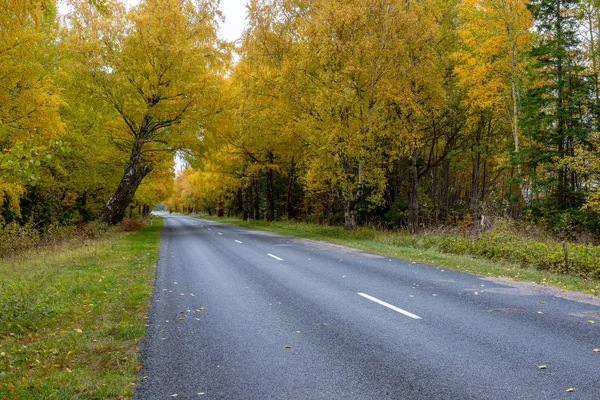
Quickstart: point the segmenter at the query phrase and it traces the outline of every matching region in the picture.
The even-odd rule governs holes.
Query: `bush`
[[[136,219],[124,218],[120,226],[121,230],[125,232],[139,231],[143,228],[144,224],[143,220],[139,219]]]
[[[38,245],[40,241],[40,232],[36,230],[34,225],[30,223],[24,225],[20,225],[15,222],[10,223],[2,226],[0,226],[0,257],[8,256],[12,256],[26,249]]]
[[[410,238],[404,235],[395,235],[394,244],[405,247],[411,247],[427,249],[434,247],[443,252],[454,254],[469,254],[497,261],[501,260],[522,265],[524,267],[551,271],[557,273],[570,273],[588,279],[600,279],[600,247],[587,244],[570,244],[553,240],[544,240],[531,238],[523,236],[506,224],[501,223],[492,229],[484,232],[476,237],[467,237],[445,234],[426,234]]]
[[[589,244],[576,244],[544,238],[547,234],[543,235],[534,227],[517,226],[509,222],[499,221],[492,229],[481,233],[477,236],[467,236],[456,234],[430,232],[418,235],[411,235],[401,232],[394,233],[380,232],[377,236],[378,241],[400,247],[414,248],[427,250],[433,248],[445,253],[461,255],[471,255],[498,261],[505,261],[526,267],[566,274],[567,273],[579,276],[585,279],[600,279],[600,247]]]
[[[95,221],[87,224],[71,225],[60,225],[59,223],[53,222],[39,230],[33,223],[28,223],[24,225],[20,225],[14,222],[0,226],[0,258],[5,257],[12,257],[20,254],[29,249],[37,247],[54,246],[61,245],[67,242],[72,241],[80,242],[86,240],[99,239],[106,236],[108,226],[101,222]]]

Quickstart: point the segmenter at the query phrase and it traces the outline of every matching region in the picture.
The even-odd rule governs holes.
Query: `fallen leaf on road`
[[[593,324],[596,322],[593,320],[588,320],[589,323]]]
[[[547,366],[545,365],[541,365],[537,368],[542,369],[547,369]]]
[[[198,395],[201,396],[205,394],[204,392],[199,392]]]
[[[186,318],[182,317],[180,318],[178,319],[180,320],[184,320]]]
[[[543,314],[543,312],[539,311],[538,310],[537,314]]]
[[[342,278],[346,278],[346,275],[343,275]]]
[[[172,394],[171,397],[176,397],[179,395],[175,394]]]
[[[541,303],[542,305],[546,303],[542,301],[540,301],[540,305]]]
[[[284,348],[289,349],[292,347],[288,345],[285,345]]]
[[[566,289],[562,289],[561,292],[565,293],[567,290]],[[572,390],[571,389],[571,391],[572,391]]]
[[[198,310],[203,311],[207,310],[203,307],[202,307]]]
[[[297,329],[296,333],[299,334],[302,332],[298,330]]]
[[[575,389],[573,388],[570,388],[566,389],[566,392],[574,392]]]

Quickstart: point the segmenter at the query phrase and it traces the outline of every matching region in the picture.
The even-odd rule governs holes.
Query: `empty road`
[[[493,399],[600,399],[600,352],[593,351],[600,348],[600,299],[533,285],[479,277],[423,264],[368,254],[348,248],[268,233],[183,216],[165,216],[157,275],[147,334],[142,345],[142,381],[135,391],[136,399]]]

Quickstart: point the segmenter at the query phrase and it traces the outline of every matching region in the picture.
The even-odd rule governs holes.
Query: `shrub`
[[[0,226],[0,257],[5,256],[11,256],[17,254],[25,249],[38,245],[40,240],[40,232],[34,228],[36,227],[31,223],[20,225],[14,222],[10,223],[2,226]]]
[[[534,227],[518,226],[506,221],[499,221],[492,229],[483,232],[476,236],[467,236],[454,233],[441,233],[431,232],[418,235],[411,235],[401,232],[394,233],[380,232],[377,236],[378,241],[400,247],[407,247],[427,250],[433,248],[445,253],[463,255],[471,255],[498,261],[505,261],[518,264],[524,267],[551,271],[557,273],[567,273],[579,276],[585,279],[600,279],[600,247],[588,244],[569,244],[563,241],[549,239]]]
[[[124,218],[120,226],[122,231],[127,232],[137,231],[142,229],[144,225],[144,221],[140,219],[136,219]]]

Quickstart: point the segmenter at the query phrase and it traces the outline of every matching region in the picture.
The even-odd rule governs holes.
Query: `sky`
[[[234,41],[240,38],[242,32],[246,25],[245,16],[246,18],[246,7],[245,9],[246,0],[221,0],[220,5],[221,10],[225,18],[225,22],[220,24],[220,38],[230,41]],[[135,5],[139,3],[139,0],[120,0],[127,5]],[[62,4],[59,8],[60,13],[65,13],[68,9]]]
[[[220,8],[225,18],[225,23],[221,25],[221,37],[229,41],[237,40],[241,36],[242,30],[246,27],[246,23],[245,19],[246,15],[246,0],[221,0]]]

